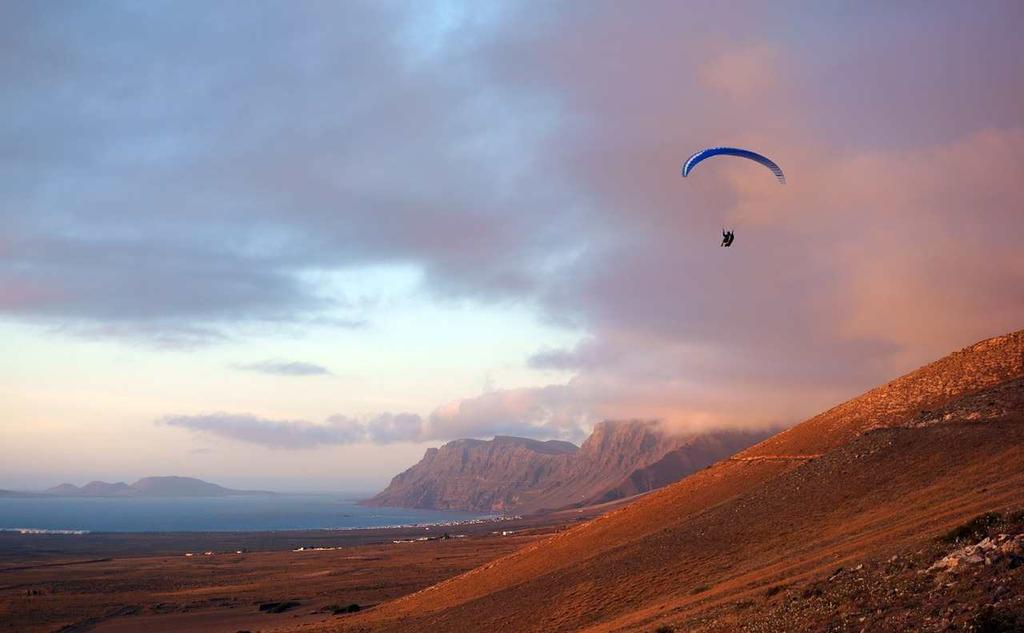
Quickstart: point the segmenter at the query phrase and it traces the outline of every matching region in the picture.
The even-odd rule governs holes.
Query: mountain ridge
[[[765,437],[766,431],[715,431],[686,435],[665,433],[658,424],[650,420],[601,421],[581,446],[556,440],[542,441],[498,435],[492,440],[460,439],[427,450],[420,462],[394,477],[387,488],[363,503],[370,505],[489,512],[532,512],[601,503],[648,491],[728,456]],[[656,476],[633,476],[636,472],[649,467],[675,451],[677,457],[662,464]]]

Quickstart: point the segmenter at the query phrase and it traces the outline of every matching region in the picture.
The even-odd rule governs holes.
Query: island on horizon
[[[262,490],[244,490],[232,489],[191,477],[173,476],[151,476],[142,478],[131,484],[123,482],[110,483],[102,481],[92,481],[80,487],[70,483],[63,483],[38,493],[7,491],[16,496],[26,495],[37,496],[72,497],[157,497],[161,498],[184,497],[260,496],[280,494]]]

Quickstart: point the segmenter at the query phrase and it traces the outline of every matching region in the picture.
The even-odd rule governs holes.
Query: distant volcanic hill
[[[562,441],[543,442],[521,438],[500,436],[488,441],[467,439],[452,441],[438,448],[430,448],[419,463],[395,477],[386,489],[365,503],[372,505],[489,512],[502,511],[519,513],[604,502],[648,491],[674,481],[751,445],[767,436],[766,432],[717,432],[695,435],[672,435],[662,432],[656,423],[642,421],[600,422],[580,448]]]
[[[112,483],[93,481],[81,487],[68,483],[61,484],[45,491],[45,494],[57,496],[96,497],[206,497],[274,494],[263,491],[254,491],[234,490],[194,478],[171,476],[143,478],[130,485],[123,482]]]
[[[36,496],[32,493],[30,493],[8,490],[0,489],[0,498],[19,497],[23,497]]]
[[[594,520],[574,526],[467,573],[331,625],[329,630],[420,631],[790,631],[1019,630],[1024,616],[1024,424],[1024,330],[973,345],[842,404],[742,452]],[[630,481],[659,476],[652,464]]]

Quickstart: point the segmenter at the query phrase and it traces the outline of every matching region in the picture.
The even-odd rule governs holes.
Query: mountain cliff
[[[387,488],[365,503],[373,505],[454,510],[497,511],[511,510],[521,502],[522,493],[559,471],[578,449],[572,443],[555,441],[542,442],[522,438],[499,436],[487,441],[468,439],[455,440],[440,447],[428,449],[420,462],[395,477]]]
[[[666,484],[763,439],[766,434],[757,432],[725,432],[686,436],[665,434],[656,423],[641,421],[606,421],[596,425],[591,435],[579,448],[568,442],[534,440],[500,436],[488,441],[463,439],[429,449],[419,463],[395,477],[386,489],[365,503],[372,505],[489,512],[527,512],[608,501],[650,490]],[[661,463],[653,472],[645,470]]]

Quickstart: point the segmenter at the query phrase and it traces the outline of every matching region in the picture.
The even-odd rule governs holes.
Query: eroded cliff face
[[[676,481],[687,474],[698,471],[761,441],[774,433],[778,429],[761,431],[724,431],[684,437],[680,443],[663,454],[661,458],[634,470],[617,485],[604,490],[593,498],[589,500],[589,504],[607,502],[663,487]]]
[[[610,421],[597,424],[590,437],[578,448],[571,443],[555,441],[542,442],[521,438],[499,436],[492,440],[457,440],[427,451],[419,463],[395,477],[387,489],[365,503],[373,505],[488,512],[527,512],[608,501],[660,487],[763,439],[767,434],[726,432],[686,436],[664,434],[656,423],[643,421]],[[645,471],[660,463],[654,476]],[[670,453],[676,456],[663,462]]]
[[[563,468],[579,448],[568,442],[551,441],[543,442],[522,438],[499,436],[489,441],[469,439],[455,440],[440,447],[428,449],[420,462],[395,477],[388,488],[366,503],[379,505],[450,510],[491,511],[499,512],[513,509],[520,504],[522,495]]]

